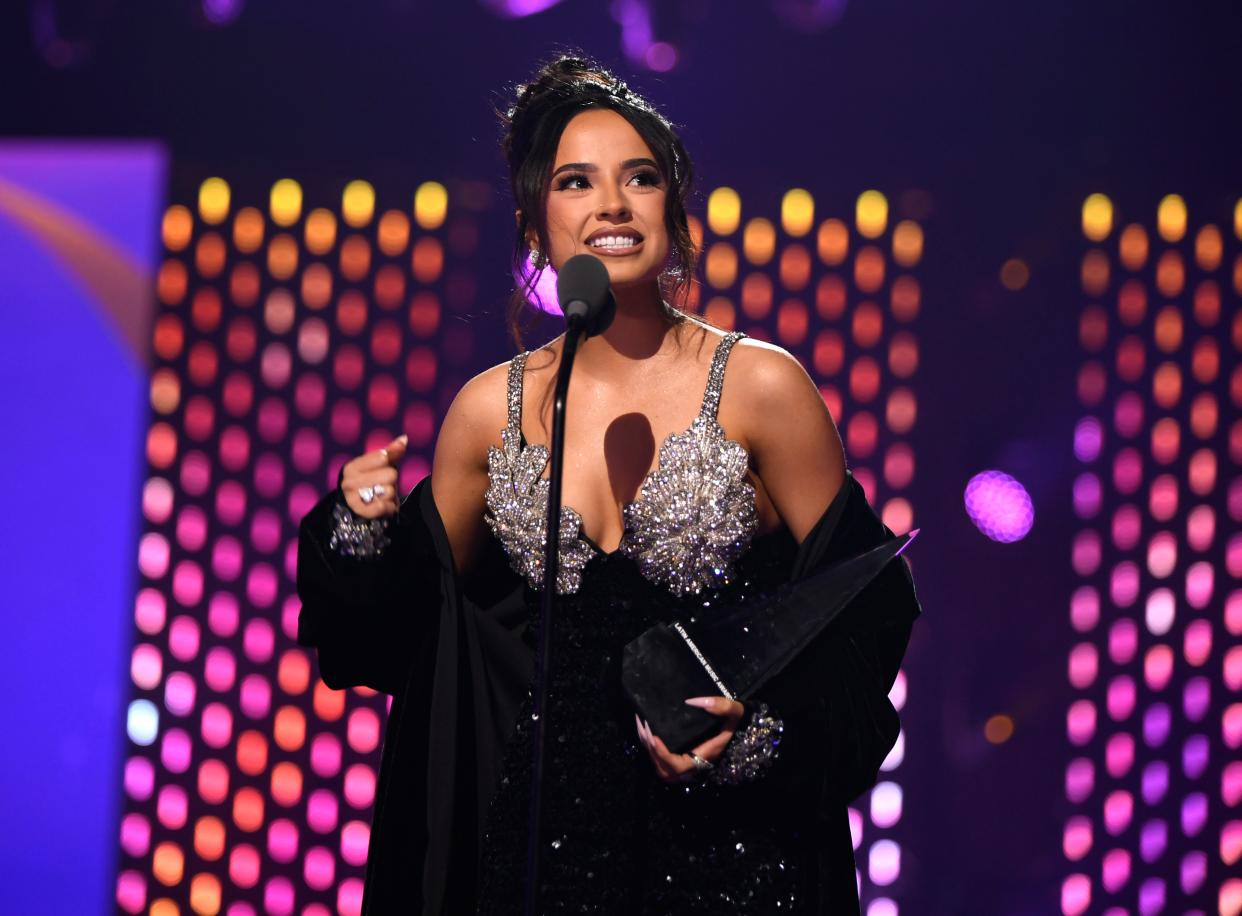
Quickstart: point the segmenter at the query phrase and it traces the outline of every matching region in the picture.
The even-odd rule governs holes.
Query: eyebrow
[[[567,163],[554,170],[553,176],[568,171],[598,172],[598,166],[591,163]],[[653,159],[643,157],[625,160],[621,164],[623,171],[643,166],[648,166],[658,169],[658,165]]]

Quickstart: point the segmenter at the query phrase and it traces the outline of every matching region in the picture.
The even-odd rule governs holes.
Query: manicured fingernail
[[[398,441],[404,445],[408,444],[408,435],[404,434],[398,437]]]
[[[704,709],[709,709],[714,706],[716,697],[697,697],[695,698],[689,698],[685,700],[685,704]]]

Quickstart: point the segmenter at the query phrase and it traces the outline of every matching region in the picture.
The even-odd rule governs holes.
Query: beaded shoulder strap
[[[735,331],[724,336],[716,347],[709,370],[707,384],[701,409],[700,416],[713,422],[716,420],[722,391],[726,365],[732,348],[737,341],[747,335]]]
[[[523,352],[514,356],[509,365],[507,379],[508,428],[520,433],[522,413],[523,375],[529,352]]]

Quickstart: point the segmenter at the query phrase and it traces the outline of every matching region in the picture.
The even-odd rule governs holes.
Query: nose
[[[631,213],[623,189],[615,184],[607,184],[603,192],[603,196],[596,211],[596,217],[601,220],[612,222],[629,220]]]

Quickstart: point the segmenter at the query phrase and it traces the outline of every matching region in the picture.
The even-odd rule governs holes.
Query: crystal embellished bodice
[[[748,546],[758,525],[754,489],[746,479],[749,456],[740,443],[726,438],[717,418],[727,361],[732,347],[744,335],[737,331],[722,337],[713,354],[701,411],[686,431],[669,435],[661,446],[657,468],[646,476],[636,500],[623,507],[625,531],[618,551],[634,560],[646,580],[666,586],[676,596],[696,594],[730,584],[735,562]],[[489,448],[485,519],[506,552],[514,570],[525,577],[534,589],[542,588],[549,481],[543,476],[549,457],[546,445],[524,443],[521,428],[523,374],[528,352],[513,357],[508,370],[508,424],[501,434],[501,446]],[[581,516],[571,507],[563,505],[560,517],[560,562],[557,579],[558,594],[573,594],[580,588],[583,568],[600,551],[582,532]]]

